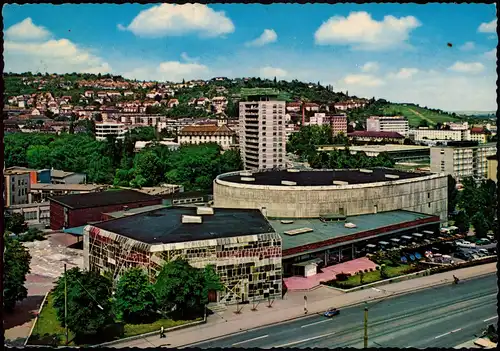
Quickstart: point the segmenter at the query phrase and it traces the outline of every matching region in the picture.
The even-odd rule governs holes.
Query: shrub
[[[380,270],[380,266],[378,264],[376,267],[376,270]]]
[[[366,274],[369,270],[368,269],[364,269],[364,271]]]
[[[350,275],[343,272],[340,273],[336,275],[336,280],[339,281],[346,281],[349,277]]]

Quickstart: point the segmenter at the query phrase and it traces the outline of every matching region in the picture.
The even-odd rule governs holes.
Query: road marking
[[[263,336],[262,336],[254,338],[239,342],[232,344],[232,346],[235,346],[241,344],[246,343],[257,340],[263,339],[268,337],[270,335],[265,335]]]
[[[372,286],[372,290],[379,292],[382,290],[375,288],[373,288]]]
[[[330,333],[326,334],[325,334],[314,337],[309,338],[301,340],[288,343],[277,346],[273,346],[273,348],[280,348],[293,345],[298,344],[309,341],[321,338],[335,334],[335,332]]]
[[[442,334],[435,337],[435,339],[437,339],[445,336],[459,331],[463,329],[461,328],[460,328],[453,330],[453,331]]]
[[[488,318],[482,321],[485,322],[498,318],[498,316],[495,316]]]
[[[326,322],[328,322],[331,320],[327,319],[322,321],[321,321],[308,324],[301,326],[301,328],[303,328],[314,325]]]

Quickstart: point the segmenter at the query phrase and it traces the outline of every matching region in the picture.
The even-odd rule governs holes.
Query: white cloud
[[[378,63],[374,62],[367,62],[361,67],[361,71],[367,73],[372,73],[378,71],[379,67]]]
[[[264,78],[268,78],[271,79],[275,77],[279,78],[283,78],[287,76],[288,72],[286,70],[279,68],[268,66],[259,69],[259,76]]]
[[[215,37],[234,32],[235,28],[233,22],[227,17],[223,11],[215,11],[209,7],[203,4],[186,4],[182,5],[172,4],[161,4],[142,11],[138,14],[126,28],[137,36],[155,38],[169,36],[177,36],[192,33],[196,33],[203,37]]]
[[[481,23],[481,24],[478,29],[478,32],[483,33],[492,33],[496,32],[497,23],[497,19],[493,19],[491,22],[487,22]]]
[[[261,35],[259,37],[252,41],[246,43],[246,46],[262,46],[266,45],[270,43],[276,42],[278,37],[277,36],[276,32],[272,29],[265,29]]]
[[[402,68],[396,73],[391,73],[387,76],[390,78],[397,79],[407,79],[411,78],[416,74],[420,71],[419,70],[415,68]]]
[[[484,53],[484,56],[488,59],[496,59],[497,55],[497,49],[495,48],[491,50]]]
[[[182,60],[183,60],[190,63],[194,63],[199,61],[199,59],[198,57],[194,57],[194,58],[189,56],[186,52],[182,52],[181,55]]]
[[[368,12],[351,12],[348,17],[334,16],[329,19],[321,25],[315,33],[315,43],[321,45],[349,45],[356,49],[377,50],[400,46],[408,40],[410,31],[422,25],[414,16],[409,16],[398,18],[391,16],[385,16],[382,21],[375,21]]]
[[[470,41],[465,43],[460,47],[461,50],[466,51],[473,50],[475,47],[475,43]]]
[[[51,33],[45,28],[41,26],[36,26],[30,17],[28,17],[22,21],[9,27],[5,32],[5,36],[6,40],[21,41],[37,41],[46,39],[50,37]]]
[[[82,49],[67,39],[60,39],[37,43],[8,41],[4,41],[5,70],[15,72],[37,71],[55,73],[78,72],[94,72],[107,73],[111,71],[111,67],[99,57],[93,54],[88,50]]]
[[[485,67],[482,63],[478,62],[472,62],[468,63],[466,62],[458,61],[448,68],[448,69],[455,72],[466,73],[479,73],[483,71]]]
[[[375,87],[380,86],[385,84],[385,82],[381,79],[373,75],[365,74],[350,74],[343,78],[343,83],[349,86]]]
[[[137,68],[123,74],[124,77],[131,79],[144,80],[167,81],[179,82],[183,80],[198,79],[206,79],[210,77],[210,71],[208,67],[202,64],[196,63],[184,63],[177,61],[165,61],[153,68],[145,68],[152,65],[143,65],[143,68]]]

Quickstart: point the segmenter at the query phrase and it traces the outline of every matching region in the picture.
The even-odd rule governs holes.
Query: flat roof
[[[349,150],[353,151],[376,152],[382,153],[383,152],[396,152],[417,151],[430,150],[430,146],[408,145],[403,145],[388,144],[384,145],[357,145],[349,146]],[[338,149],[344,150],[346,147],[342,145],[324,145],[318,147],[318,151],[326,151]]]
[[[125,210],[106,213],[105,214],[111,217],[116,218],[120,218],[128,216],[146,212],[164,208],[168,206],[161,204],[158,205],[146,206],[144,207]]]
[[[49,200],[60,204],[71,209],[79,209],[97,207],[101,207],[113,205],[125,205],[131,203],[156,200],[162,201],[160,197],[154,196],[131,190],[125,190],[105,191],[80,194],[73,194],[61,196],[50,197]]]
[[[414,221],[421,219],[432,217],[433,215],[401,210],[396,211],[380,212],[376,214],[370,214],[355,216],[348,216],[345,221],[333,222],[322,222],[318,219],[293,219],[293,224],[285,224],[281,223],[281,219],[269,219],[269,221],[278,234],[282,237],[283,243],[282,249],[285,250],[306,245],[325,241],[331,239],[354,234],[379,228],[401,223]],[[284,234],[284,232],[302,228],[310,228],[314,231],[296,235],[290,235]],[[354,223],[357,228],[344,228],[346,222]]]
[[[301,170],[298,172],[289,172],[286,170],[252,172],[251,178],[256,179],[253,181],[242,181],[242,176],[238,173],[218,176],[220,180],[243,184],[253,185],[271,185],[286,186],[281,183],[283,180],[295,182],[297,186],[322,186],[333,185],[333,181],[343,181],[352,184],[361,184],[394,180],[390,178],[385,178],[386,174],[399,176],[399,179],[411,179],[425,176],[431,174],[406,172],[400,170],[384,168],[369,168],[374,171],[371,173],[364,173],[357,169],[349,170],[345,169],[337,170]]]
[[[185,242],[199,240],[204,240],[270,233],[274,232],[273,228],[258,209],[234,209],[214,208],[214,215],[201,215],[203,223],[182,223],[182,215],[197,216],[197,207],[181,207],[176,206],[156,210],[148,212],[93,224],[95,227],[142,242],[149,244],[161,244]]]
[[[38,190],[59,191],[57,190],[66,191],[72,191],[70,190],[79,191],[90,191],[97,190],[105,186],[102,185],[90,184],[58,184],[38,183],[34,183],[29,187],[33,190]]]

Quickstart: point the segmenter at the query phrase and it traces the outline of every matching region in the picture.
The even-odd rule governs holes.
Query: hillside
[[[407,117],[409,121],[410,127],[418,127],[422,121],[426,121],[431,127],[437,124],[435,123],[452,122],[456,122],[462,119],[453,113],[452,114],[439,110],[430,109],[422,107],[412,104],[401,104],[389,103],[382,108],[384,114],[389,115],[401,115]]]

